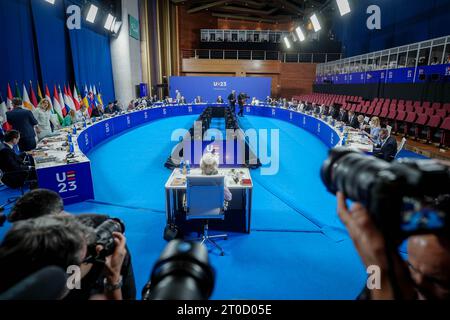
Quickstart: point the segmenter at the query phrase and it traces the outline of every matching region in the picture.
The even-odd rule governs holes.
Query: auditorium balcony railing
[[[190,50],[184,49],[182,52],[182,59],[211,59],[234,60],[264,60],[279,61],[289,63],[325,63],[333,61],[340,60],[342,57],[341,53],[315,53],[293,52],[272,51],[250,50],[232,50],[210,49],[196,49]]]

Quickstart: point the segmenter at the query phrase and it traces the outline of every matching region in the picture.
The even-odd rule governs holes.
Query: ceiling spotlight
[[[121,21],[116,21],[115,23],[114,21],[111,31],[116,35],[118,34],[122,26],[123,22]]]
[[[86,19],[86,21],[91,22],[89,23],[94,23],[98,12],[98,7],[92,4],[91,5],[88,12]]]
[[[116,18],[114,17],[110,14],[108,14],[104,27],[107,30],[111,30],[111,29]]]
[[[310,19],[313,25],[313,27],[316,33],[317,32],[321,30],[321,26],[316,14],[313,14]]]
[[[303,33],[302,29],[298,26],[296,29],[296,33],[300,41],[303,42],[305,39],[304,33]]]
[[[288,37],[285,36],[284,39],[285,44],[287,48],[288,49],[292,48],[291,47],[291,44],[288,38]]]
[[[351,9],[348,0],[336,0],[338,5],[341,16],[343,16],[351,12]]]

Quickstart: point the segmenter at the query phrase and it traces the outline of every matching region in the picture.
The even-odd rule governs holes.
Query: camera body
[[[119,219],[115,218],[106,220],[95,229],[95,242],[88,249],[90,253],[89,257],[85,261],[86,263],[101,262],[105,261],[106,257],[110,256],[114,253],[115,247],[115,243],[113,233],[125,233],[125,224]],[[96,247],[98,246],[102,246],[102,250],[97,254]]]
[[[450,196],[450,169],[434,160],[416,160],[404,159],[391,164],[384,161],[347,148],[339,147],[330,151],[330,155],[323,165],[321,172],[321,177],[329,192],[335,194],[339,191],[344,193],[347,198],[361,203],[367,208],[378,228],[388,237],[398,239],[404,239],[415,234],[448,232],[450,228]]]

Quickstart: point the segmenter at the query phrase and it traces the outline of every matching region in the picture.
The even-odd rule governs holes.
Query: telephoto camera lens
[[[124,234],[125,230],[125,226],[123,222],[119,219],[109,219],[104,222],[99,226],[95,229],[96,239],[96,245],[100,245],[104,248],[101,253],[101,257],[106,257],[111,256],[115,249],[115,244],[113,234],[115,232]]]
[[[200,243],[184,242],[180,240],[174,240],[167,245],[153,269],[150,281],[145,287],[142,294],[144,300],[208,300],[212,293],[214,286],[214,271],[209,262],[207,248]]]

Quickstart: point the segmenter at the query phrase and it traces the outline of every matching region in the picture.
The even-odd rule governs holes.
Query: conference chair
[[[224,176],[187,176],[187,186],[185,206],[186,216],[186,221],[195,220],[203,220],[203,235],[198,239],[203,244],[207,245],[208,243],[220,250],[221,256],[224,256],[224,251],[213,239],[227,239],[228,235],[224,234],[218,235],[209,235],[209,220],[224,220],[225,218],[226,204],[224,198]]]
[[[404,121],[404,136],[407,137],[410,133],[410,131],[415,122],[417,118],[417,114],[413,112],[407,112],[407,115]]]
[[[440,146],[441,147],[446,147],[450,146],[450,117],[447,117],[443,122],[440,128],[442,131]]]
[[[421,113],[423,114],[419,114],[417,120],[416,118],[415,127],[415,131],[414,140],[418,141],[421,137],[421,134],[429,120],[429,116],[427,114]]]
[[[397,149],[397,153],[396,154],[395,159],[397,159],[399,155],[404,148],[406,144],[407,140],[406,138],[402,138],[401,142]]]

